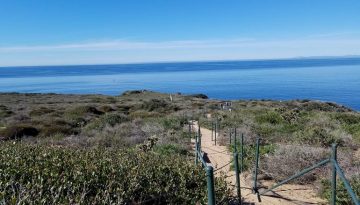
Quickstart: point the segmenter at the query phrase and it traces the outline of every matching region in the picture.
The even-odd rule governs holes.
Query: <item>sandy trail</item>
[[[241,186],[241,193],[244,203],[242,204],[255,204],[274,205],[283,204],[287,205],[302,204],[326,204],[326,202],[316,196],[316,192],[312,186],[298,185],[284,185],[278,188],[274,192],[270,192],[265,196],[261,196],[261,202],[258,202],[257,196],[252,193],[252,179],[251,175],[245,173],[240,176]],[[227,146],[216,145],[211,139],[211,131],[205,128],[201,128],[201,132],[202,136],[201,141],[202,147],[202,151],[207,154],[207,156],[215,171],[215,176],[219,176],[220,172],[224,172],[228,176],[226,179],[234,188],[234,197],[236,194],[235,184],[236,182],[235,175],[234,171],[230,170],[231,162],[233,158],[233,154],[229,152]],[[274,183],[271,181],[261,181],[262,185],[268,187]],[[197,130],[198,126],[197,122],[194,122],[194,129]]]

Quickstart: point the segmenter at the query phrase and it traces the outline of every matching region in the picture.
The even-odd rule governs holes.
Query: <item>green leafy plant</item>
[[[27,145],[20,143],[8,143],[2,142],[0,146],[0,203],[7,204],[50,204],[194,204],[198,203],[205,204],[207,199],[206,180],[205,171],[200,167],[196,167],[190,159],[185,159],[179,155],[162,155],[152,152],[145,152],[133,150],[93,149],[77,149]],[[230,195],[224,178],[216,180],[217,198],[225,201]]]

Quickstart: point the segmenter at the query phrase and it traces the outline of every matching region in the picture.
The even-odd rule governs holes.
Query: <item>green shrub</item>
[[[169,106],[167,102],[164,100],[154,99],[150,99],[152,100],[146,101],[142,104],[142,109],[144,109],[148,111],[162,110],[167,107]]]
[[[86,125],[85,129],[89,130],[93,129],[98,130],[102,130],[106,125],[114,127],[117,123],[118,124],[129,121],[128,117],[126,115],[122,114],[111,113],[107,113],[107,114],[101,116],[101,117]]]
[[[299,143],[304,144],[316,145],[320,145],[324,147],[328,147],[332,144],[334,143],[341,144],[343,143],[342,139],[337,136],[333,135],[329,130],[324,127],[314,126],[315,127],[310,127],[306,128],[306,130],[295,133],[296,139]]]
[[[165,129],[173,129],[178,130],[182,128],[187,122],[187,120],[186,118],[174,117],[170,116],[172,117],[165,117],[160,119],[160,123],[164,126]]]
[[[71,116],[75,116],[79,117],[91,114],[96,115],[101,115],[105,113],[101,111],[96,108],[97,107],[86,105],[81,105],[83,106],[79,106],[68,109],[65,113],[65,115]]]
[[[352,135],[354,140],[356,140],[359,144],[360,142],[360,123],[357,124],[345,125],[344,128],[346,131]]]
[[[255,133],[259,136],[265,139],[265,140],[269,140],[274,134],[278,129],[278,128],[270,124],[257,124],[252,128],[254,133]]]
[[[181,146],[176,144],[167,144],[163,145],[157,145],[154,147],[154,151],[162,155],[172,155],[174,154],[187,155],[189,154],[188,150]]]
[[[132,112],[129,115],[129,117],[133,119],[140,118],[142,119],[145,118],[160,117],[164,115],[164,114],[157,112],[151,112],[140,110]]]
[[[0,151],[0,198],[3,204],[122,204],[194,204],[198,203],[205,204],[207,198],[206,179],[205,172],[202,167],[195,167],[192,161],[176,155],[160,155],[152,152],[126,151],[107,149],[77,149],[34,146],[19,144],[2,143]],[[224,179],[216,179],[217,201],[226,201],[230,193]]]
[[[259,123],[264,123],[275,124],[279,124],[283,122],[283,119],[281,115],[277,112],[273,111],[270,111],[255,117],[255,120]]]
[[[338,113],[335,115],[335,119],[341,122],[341,123],[350,124],[356,124],[360,123],[360,116],[359,114],[349,113]]]
[[[346,189],[343,182],[339,180],[337,182],[337,198],[336,196],[337,203],[335,204],[344,205],[350,205],[354,204],[351,199],[351,198]],[[331,184],[330,180],[326,179],[321,181],[322,186],[321,191],[321,196],[326,199],[330,202],[331,196]],[[356,175],[352,177],[351,177],[349,181],[352,188],[355,193],[359,198],[360,194],[360,175]]]

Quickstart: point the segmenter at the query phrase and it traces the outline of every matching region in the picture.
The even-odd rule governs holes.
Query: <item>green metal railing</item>
[[[236,182],[236,184],[237,198],[240,205],[242,204],[241,190],[241,186],[240,175],[242,173],[243,167],[243,145],[244,145],[243,140],[243,135],[241,135],[241,138],[240,143],[241,141],[240,148],[240,166],[239,163],[239,154],[237,148],[237,132],[235,127],[234,130],[233,134],[230,130],[229,135],[230,141],[231,143],[231,138],[234,138],[233,142],[234,142],[233,156],[235,176]]]
[[[305,168],[299,172],[276,184],[265,190],[259,191],[257,183],[258,179],[258,175],[260,155],[260,138],[256,139],[254,170],[253,175],[253,188],[252,186],[253,193],[257,194],[259,202],[261,202],[261,196],[287,183],[329,163],[331,164],[332,171],[331,186],[331,200],[330,198],[331,205],[335,205],[336,203],[337,186],[336,181],[337,175],[342,180],[349,195],[355,205],[360,205],[360,201],[359,200],[345,176],[337,160],[337,144],[332,144],[332,152],[330,157],[319,162],[312,166]],[[240,182],[240,173],[242,173],[244,168],[244,135],[241,133],[240,144],[240,151],[237,150],[238,136],[236,127],[228,130],[229,144],[234,146],[233,153],[233,159],[235,172],[237,197],[239,201],[239,204],[242,204]],[[197,135],[195,135],[195,162],[197,166],[199,159],[206,171],[208,196],[208,204],[212,205],[215,204],[214,177],[214,171],[213,167],[208,165],[204,159],[201,149],[201,135],[200,124],[197,131]],[[211,129],[211,138],[217,146],[217,142],[220,131],[220,124],[218,118],[212,122]],[[189,125],[189,132],[192,130]],[[239,161],[239,155],[240,157],[240,164]]]
[[[336,181],[337,174],[343,182],[347,191],[355,205],[360,205],[360,202],[355,193],[352,189],[350,185],[338,163],[337,158],[337,145],[335,144],[332,145],[332,150],[331,157],[323,160],[312,166],[306,168],[302,170],[296,174],[272,186],[268,189],[259,192],[257,186],[257,182],[259,155],[259,143],[260,139],[257,139],[256,148],[255,166],[254,177],[254,181],[253,190],[258,196],[259,201],[261,201],[260,196],[265,194],[283,185],[312,171],[315,169],[325,165],[331,163],[332,168],[331,191],[331,197],[330,201],[332,205],[336,205],[336,192],[337,188]]]
[[[208,201],[208,205],[215,205],[215,194],[214,175],[214,171],[213,167],[207,164],[203,156],[201,149],[201,134],[200,125],[198,125],[198,130],[196,135],[195,136],[195,163],[197,166],[200,159],[200,161],[202,166],[205,170],[206,171],[207,183]]]

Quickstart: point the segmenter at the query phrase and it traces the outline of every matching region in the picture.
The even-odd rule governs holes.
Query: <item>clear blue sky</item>
[[[196,0],[50,0],[0,0],[0,66],[25,65],[93,64],[166,61],[186,61],[209,60],[284,58],[306,56],[325,56],[360,55],[360,0]]]

